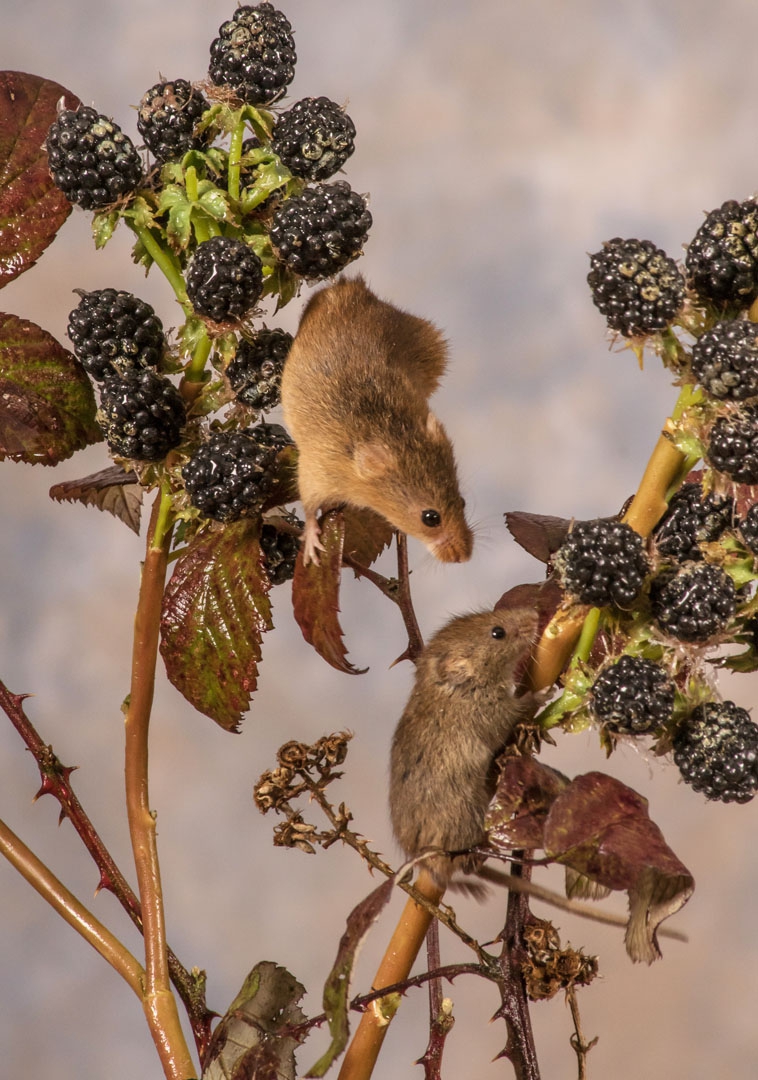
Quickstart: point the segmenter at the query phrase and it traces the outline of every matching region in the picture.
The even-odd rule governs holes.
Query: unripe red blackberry
[[[251,247],[242,241],[222,236],[217,236],[198,244],[186,272],[186,288],[188,297],[196,313],[218,322],[241,320],[251,312],[262,293],[263,279],[261,260]]]
[[[184,79],[158,82],[143,95],[138,110],[137,126],[155,160],[160,164],[180,158],[191,149],[201,149],[210,141],[211,133],[208,129],[201,136],[195,135],[195,128],[209,105],[202,93]]]
[[[162,323],[151,306],[129,292],[110,288],[89,292],[78,290],[81,299],[77,307],[70,312],[67,332],[77,357],[91,377],[98,382],[110,374],[124,374],[130,370],[156,368],[160,363],[165,345],[165,340]]]
[[[653,531],[657,549],[661,555],[679,562],[698,560],[702,558],[701,544],[714,542],[731,526],[734,513],[733,499],[711,493],[704,497],[701,483],[694,482],[684,483],[670,500],[667,512]]]
[[[739,533],[742,540],[745,545],[753,554],[758,555],[758,504],[755,504],[749,508],[745,517],[739,525]]]
[[[758,727],[751,719],[747,711],[730,701],[706,703],[697,707],[680,725],[674,738],[673,749],[674,760],[686,782],[712,800],[743,803],[750,801],[758,788]]]
[[[219,26],[219,36],[211,43],[209,77],[217,86],[228,86],[246,103],[256,105],[270,104],[281,96],[293,78],[296,55],[290,24],[286,17],[269,3],[239,6],[231,19]]]
[[[272,148],[292,173],[312,181],[324,181],[341,169],[354,150],[355,127],[351,119],[338,104],[326,97],[312,98],[308,97],[297,102],[279,117],[272,138]]]
[[[740,409],[719,417],[712,427],[705,458],[714,469],[728,476],[735,482],[749,485],[758,484],[758,405],[745,405]]]
[[[238,401],[256,410],[269,410],[279,404],[281,379],[284,363],[293,341],[292,335],[278,328],[272,329],[262,328],[251,342],[245,339],[240,341],[235,355],[225,372]]]
[[[267,574],[272,585],[278,585],[292,579],[294,575],[295,564],[300,542],[297,537],[290,533],[278,530],[272,524],[264,523],[261,530],[260,544],[265,558]]]
[[[625,654],[617,661],[602,671],[592,687],[590,701],[592,711],[597,719],[606,725],[613,732],[635,735],[646,733],[659,728],[670,720],[673,712],[675,689],[672,681],[660,666],[649,660]]]
[[[222,431],[215,434],[197,449],[181,471],[191,503],[199,509],[204,516],[226,523],[257,514],[272,488],[273,480],[272,467],[280,450],[292,443],[285,429],[278,425],[260,424],[244,431]]]
[[[591,268],[587,278],[595,305],[606,318],[608,326],[628,337],[647,334],[663,329],[676,317],[684,302],[685,286],[684,280],[674,261],[650,241],[617,238],[604,242],[602,250],[590,256]]]
[[[744,320],[730,320],[719,323],[697,339],[692,348],[691,368],[698,381],[709,394],[716,398],[737,401],[758,396],[758,328],[754,323]]]
[[[364,198],[353,191],[345,181],[309,187],[301,195],[288,198],[274,213],[270,231],[271,242],[279,258],[295,273],[307,279],[317,279],[332,276],[361,254],[372,220]]]
[[[734,305],[747,308],[758,295],[758,202],[750,199],[741,203],[731,200],[707,214],[705,219],[688,248],[685,264],[689,282],[701,298],[717,306]]]
[[[590,521],[576,522],[568,536],[554,557],[554,563],[564,589],[581,603],[601,607],[613,605],[623,608],[630,607],[641,592],[649,567],[641,536],[628,525],[614,519],[600,519]]]
[[[46,146],[50,171],[53,180],[70,201],[88,210],[97,210],[106,207],[136,190],[140,185],[143,171],[141,159],[132,142],[117,124],[87,105],[74,110],[62,110],[48,131]]]
[[[178,391],[168,379],[149,370],[127,372],[123,375],[107,375],[103,383],[98,420],[110,450],[121,457],[150,462],[162,460],[170,450],[179,445],[186,416],[184,402]]]
[[[707,563],[686,564],[679,572],[665,571],[652,582],[650,593],[653,617],[664,632],[681,641],[691,643],[704,643],[723,631],[735,613],[737,604],[736,592],[733,580],[718,566]]]

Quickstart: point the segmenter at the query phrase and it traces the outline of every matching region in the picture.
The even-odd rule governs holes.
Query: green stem
[[[185,372],[185,378],[188,383],[202,383],[204,380],[204,371],[206,362],[211,352],[212,344],[210,339],[207,334],[203,334],[194,350],[192,358]]]
[[[228,163],[228,190],[230,197],[234,200],[239,200],[240,194],[240,184],[242,147],[245,127],[244,121],[239,121],[232,132],[230,144]]]
[[[163,248],[150,230],[146,227],[130,224],[145,249],[162,272],[172,287],[179,302],[189,312],[189,304],[183,277],[179,267],[173,256]]]
[[[571,666],[576,666],[581,662],[586,662],[589,658],[593,646],[599,629],[602,614],[601,609],[594,607],[588,613],[584,621],[579,641],[572,657]]]
[[[162,550],[166,542],[166,538],[173,526],[174,519],[173,512],[173,503],[169,479],[164,477],[161,487],[161,497],[156,519],[155,530],[151,544],[153,550]]]

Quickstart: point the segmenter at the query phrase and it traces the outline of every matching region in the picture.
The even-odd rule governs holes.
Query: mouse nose
[[[464,531],[453,533],[448,532],[427,544],[428,549],[439,561],[457,563],[468,561],[471,556],[473,548],[473,533],[467,526]]]

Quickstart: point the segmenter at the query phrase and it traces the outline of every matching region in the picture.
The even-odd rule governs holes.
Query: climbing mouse
[[[299,450],[298,484],[305,511],[304,559],[317,562],[320,543],[317,513],[345,504],[370,508],[385,517],[394,527],[422,541],[436,558],[446,562],[466,561],[472,553],[473,536],[465,517],[452,445],[439,419],[429,410],[428,399],[440,381],[446,362],[446,346],[442,335],[430,322],[406,313],[374,296],[361,277],[340,280],[316,293],[306,306],[283,372],[281,394],[285,421]]]
[[[418,662],[415,684],[392,741],[390,781],[390,810],[394,834],[408,857],[413,857],[429,846],[455,852],[485,842],[484,817],[496,785],[494,761],[518,723],[534,716],[539,699],[534,693],[517,693],[538,631],[538,611],[531,606],[468,614],[450,620],[429,642]],[[424,866],[438,886],[445,888],[454,870],[474,871],[477,861],[462,856],[454,860],[440,855],[425,860]]]

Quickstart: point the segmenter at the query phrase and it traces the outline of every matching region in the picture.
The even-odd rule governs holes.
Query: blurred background
[[[588,254],[612,236],[649,238],[678,259],[707,211],[729,198],[745,199],[758,185],[756,140],[758,7],[748,0],[591,0],[441,4],[432,0],[282,0],[295,31],[299,62],[288,100],[324,94],[346,105],[359,133],[345,177],[369,196],[374,226],[358,269],[380,295],[438,323],[449,338],[453,363],[435,405],[455,442],[467,502],[479,526],[475,556],[467,565],[441,567],[411,541],[415,605],[426,636],[454,614],[492,604],[509,585],[541,578],[541,568],[510,540],[501,515],[511,508],[578,517],[614,513],[633,491],[676,393],[654,357],[641,373],[632,353],[611,347],[587,287]],[[390,859],[397,858],[385,806],[388,745],[413,679],[409,663],[388,670],[405,643],[399,613],[374,588],[345,576],[341,608],[351,660],[370,671],[358,678],[333,671],[305,644],[292,620],[288,584],[273,594],[276,629],[265,642],[259,689],[240,736],[228,735],[196,713],[160,675],[151,738],[151,804],[156,812],[170,943],[184,963],[208,970],[208,1005],[223,1013],[250,968],[262,958],[284,964],[308,987],[305,1012],[315,1013],[348,911],[376,884],[354,853],[335,847],[314,857],[271,847],[272,819],[252,806],[252,785],[283,743],[349,727],[355,734],[339,791],[360,829]],[[588,1064],[590,1077],[754,1078],[758,1059],[755,806],[708,804],[679,782],[676,768],[626,747],[605,762],[594,733],[559,737],[543,759],[570,774],[603,768],[644,794],[669,844],[696,877],[696,894],[675,921],[690,943],[663,941],[664,958],[650,969],[631,966],[619,932],[534,906],[560,926],[564,941],[599,955],[602,980],[579,994],[585,1035],[600,1037]],[[132,623],[144,540],[104,513],[47,499],[49,485],[105,467],[105,448],[98,445],[53,469],[0,464],[0,676],[14,692],[33,692],[27,712],[65,763],[78,765],[75,788],[122,868],[133,878],[122,796],[122,701],[128,689]],[[162,1075],[139,1005],[126,986],[6,864],[0,864],[0,1074],[96,1080]],[[135,105],[158,77],[203,79],[211,40],[235,8],[228,0],[0,3],[5,6],[0,65],[55,79],[137,136]],[[4,290],[2,309],[37,322],[63,342],[74,288],[128,288],[152,303],[168,327],[179,320],[167,283],[132,266],[126,229],[98,254],[89,239],[89,216],[76,209],[38,265]],[[141,942],[111,895],[93,896],[97,873],[52,799],[30,803],[39,777],[11,725],[0,723],[0,815],[136,953]],[[469,977],[449,987],[458,1021],[445,1050],[444,1075],[479,1080],[511,1075],[507,1062],[490,1063],[506,1039],[493,988]],[[392,1027],[375,1074],[381,1080],[422,1075],[413,1063],[426,1046],[427,994],[413,990]],[[575,1076],[569,1011],[560,997],[532,1009],[543,1077]],[[492,940],[503,923],[505,897],[494,896],[484,905],[456,898],[459,919],[482,940]],[[399,896],[373,931],[361,954],[353,990],[366,990],[403,902]],[[723,694],[752,707],[758,680],[742,676],[723,680]],[[321,1032],[299,1054],[303,1072],[327,1045]],[[294,330],[307,289],[273,323]],[[443,962],[469,957],[443,932]],[[604,903],[623,911],[620,894]]]

